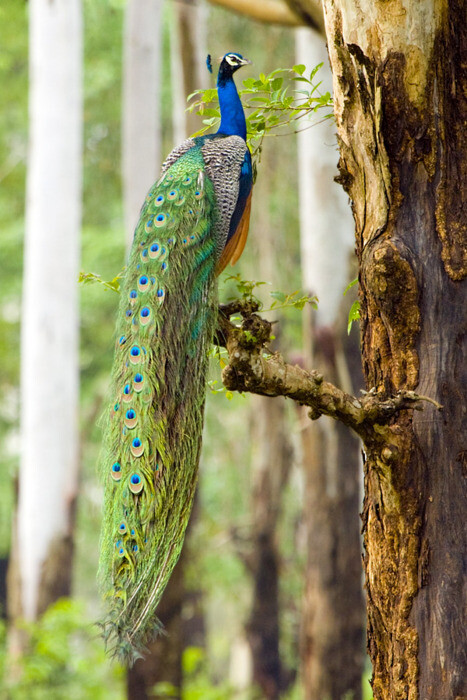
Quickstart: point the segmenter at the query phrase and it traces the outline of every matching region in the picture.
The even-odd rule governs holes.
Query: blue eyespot
[[[114,406],[114,410],[115,412],[119,410],[119,403],[116,403]]]
[[[137,474],[133,474],[131,478],[131,483],[135,485],[139,484],[141,481],[141,479],[139,475]],[[131,533],[134,534],[134,532]],[[139,440],[138,441],[139,443]]]
[[[140,354],[140,348],[137,346],[133,346],[130,351],[132,356],[135,357],[139,356]]]
[[[125,533],[127,528],[125,523],[121,523],[119,527],[119,530],[121,533]]]
[[[160,298],[164,296],[164,290],[162,289],[158,289],[157,292],[157,296]]]
[[[137,373],[134,377],[134,381],[135,383],[139,383],[143,381],[143,376],[139,373]]]
[[[134,299],[137,298],[137,294],[136,290],[132,290],[131,292],[130,290],[130,298]]]
[[[129,409],[126,413],[126,418],[129,420],[131,420],[135,418],[136,414],[134,410],[133,409]]]
[[[134,545],[133,548],[132,548],[134,552],[137,552],[138,550],[138,546],[136,545]]]
[[[141,316],[145,318],[149,316],[150,314],[150,309],[147,307],[143,307],[143,308],[140,313],[141,313]]]
[[[141,441],[139,438],[135,438],[132,442],[132,446],[135,448],[137,448],[141,446]],[[140,482],[135,482],[138,483]]]
[[[148,283],[148,279],[147,276],[142,276],[139,280],[139,284],[142,286],[146,285]]]
[[[156,217],[154,222],[156,227],[160,227],[164,225],[166,221],[167,218],[165,214],[161,213]]]
[[[153,252],[157,252],[159,249],[159,245],[157,244],[153,244],[151,247],[151,251]]]
[[[128,384],[126,385],[125,386],[123,391],[125,395],[128,395],[130,392],[130,385]]]
[[[119,462],[115,462],[112,466],[112,471],[117,473],[121,471],[121,466]]]
[[[125,314],[127,318],[130,318],[131,317],[133,313],[132,310],[128,309]]]

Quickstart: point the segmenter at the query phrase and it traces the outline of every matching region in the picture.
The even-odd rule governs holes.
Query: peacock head
[[[241,67],[253,63],[248,59],[237,53],[229,52],[219,59],[220,63],[219,72],[218,76],[221,83],[222,82],[232,77],[233,73]],[[207,62],[208,67],[212,73],[211,63],[211,57],[208,55]]]

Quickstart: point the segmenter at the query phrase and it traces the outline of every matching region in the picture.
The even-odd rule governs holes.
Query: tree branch
[[[308,371],[297,365],[287,364],[279,352],[270,353],[265,349],[271,335],[271,323],[256,314],[258,307],[254,302],[237,300],[229,304],[220,306],[219,320],[215,343],[227,349],[229,363],[222,372],[223,384],[231,391],[243,391],[268,396],[284,396],[310,408],[309,416],[313,421],[323,415],[328,415],[353,429],[366,443],[384,440],[384,428],[395,414],[404,409],[420,409],[418,403],[428,401],[438,409],[442,408],[435,400],[415,394],[413,391],[400,392],[395,396],[387,398],[370,391],[358,399],[328,382],[316,370]],[[242,317],[241,327],[231,323],[229,316],[240,313]]]
[[[253,2],[250,0],[208,0],[213,4],[244,15],[261,22],[273,24],[278,24],[286,26],[300,26],[305,24],[305,21],[297,14],[290,9],[285,3],[280,0],[256,0]]]
[[[285,0],[286,3],[291,11],[295,13],[301,19],[301,23],[318,31],[325,39],[326,35],[324,21],[324,13],[322,4],[320,0]]]

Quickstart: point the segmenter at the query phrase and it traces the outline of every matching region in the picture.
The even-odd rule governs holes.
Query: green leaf
[[[353,302],[353,303],[349,311],[347,331],[349,335],[350,334],[352,323],[360,319],[360,302],[357,300]]]
[[[303,64],[296,64],[298,65],[294,65],[292,70],[296,73],[300,75],[304,75],[303,74],[306,69],[306,66]]]
[[[80,271],[78,278],[78,282],[82,284],[92,284],[96,283],[100,284],[105,288],[113,291],[119,293],[120,289],[120,280],[124,273],[125,268],[123,268],[118,275],[109,281],[102,280],[101,276],[92,272],[88,272]]]
[[[358,278],[356,278],[350,282],[345,289],[343,293],[344,297],[346,295],[349,290],[357,284],[358,284]]]
[[[283,292],[279,291],[272,291],[274,292],[270,292],[270,296],[278,301],[282,303],[286,301],[286,296]]]

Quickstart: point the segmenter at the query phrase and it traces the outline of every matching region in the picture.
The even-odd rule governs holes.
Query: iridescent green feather
[[[217,212],[212,182],[204,173],[205,168],[200,148],[193,148],[177,160],[148,194],[140,216],[121,294],[111,395],[111,407],[107,418],[101,471],[105,487],[104,521],[101,545],[100,575],[109,610],[104,634],[115,653],[124,658],[142,647],[152,635],[157,624],[155,609],[180,553],[195,491],[201,442],[208,350],[212,340],[216,316],[215,270],[216,260],[215,228]]]

